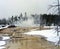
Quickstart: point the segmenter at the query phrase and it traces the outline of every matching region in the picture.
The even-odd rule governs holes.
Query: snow
[[[4,41],[0,41],[0,46],[5,45],[7,43]]]
[[[8,43],[6,43],[8,39],[9,41],[10,37],[8,36],[1,36],[2,38],[0,41],[0,49],[5,49],[7,47],[3,47]]]
[[[7,47],[1,46],[0,49],[3,49]]]
[[[1,26],[0,29],[3,29],[8,28],[9,25],[7,25],[4,27],[3,27],[0,25]]]
[[[1,26],[0,29],[3,29]]]
[[[3,36],[2,38],[4,39],[1,40],[9,40],[11,38],[7,36]]]
[[[49,29],[51,30],[47,30],[35,31],[31,31],[23,34],[32,35],[34,35],[46,37],[47,39],[46,40],[53,42],[54,42],[56,45],[59,40],[60,32],[58,37],[57,34],[57,33],[55,29]]]
[[[56,26],[44,26],[44,28],[56,28]]]

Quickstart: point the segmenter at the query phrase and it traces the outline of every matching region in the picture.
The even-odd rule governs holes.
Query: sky
[[[0,0],[0,18],[7,18],[12,16],[13,14],[13,16],[17,15],[21,15],[19,14],[22,13],[24,14],[26,11],[28,15],[31,14],[36,14],[34,13],[39,14],[47,13],[47,10],[49,6],[53,1],[54,3],[54,0]]]

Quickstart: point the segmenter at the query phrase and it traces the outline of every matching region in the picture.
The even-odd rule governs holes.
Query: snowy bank
[[[57,36],[57,33],[55,29],[49,29],[51,30],[47,30],[35,31],[31,31],[23,34],[32,35],[34,35],[46,37],[47,39],[46,40],[53,42],[54,42],[56,45],[59,40],[59,36]],[[60,33],[59,32],[59,34],[60,34]]]

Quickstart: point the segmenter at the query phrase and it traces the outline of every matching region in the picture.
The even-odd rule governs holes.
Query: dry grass
[[[31,27],[23,28],[17,27],[15,28],[8,28],[0,31],[0,34],[8,34],[12,36],[12,38],[10,42],[6,45],[6,49],[58,49],[53,43],[46,41],[44,37],[42,39],[41,35],[40,37],[34,36],[30,36],[21,34],[21,33],[28,32],[28,31],[36,29],[38,30],[42,29],[41,30],[43,29],[44,30],[46,29],[42,27],[41,28],[37,27]],[[20,38],[15,38],[18,37]],[[60,47],[58,48],[60,49]]]
[[[8,42],[10,43],[6,45],[8,47],[9,45],[9,49],[57,49],[57,47],[53,44],[51,42],[45,41],[47,40],[40,38],[42,37],[31,36],[25,35],[21,35],[24,37],[22,38],[12,38],[12,41]]]

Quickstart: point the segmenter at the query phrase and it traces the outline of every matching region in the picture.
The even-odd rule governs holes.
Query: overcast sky
[[[0,18],[7,17],[9,17],[13,15],[14,16],[15,15],[19,15],[21,13],[25,14],[23,13],[26,12],[28,13],[26,14],[35,14],[35,13],[39,14],[43,13],[47,13],[47,10],[49,6],[53,1],[54,3],[54,0],[0,0]]]

